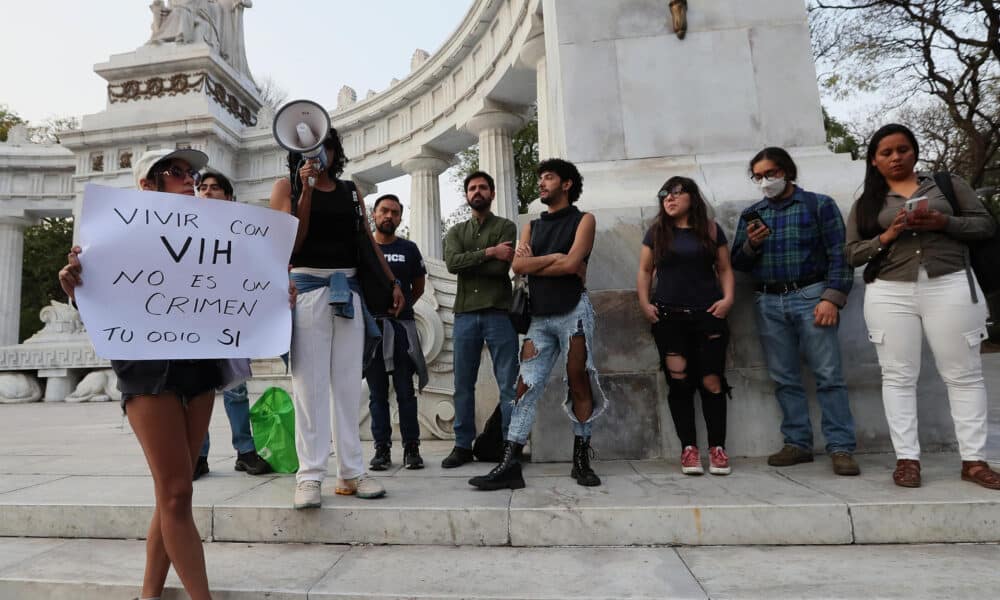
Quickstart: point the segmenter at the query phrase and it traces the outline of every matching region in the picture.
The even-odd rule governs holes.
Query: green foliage
[[[65,302],[66,298],[58,282],[58,272],[65,264],[67,251],[72,247],[73,220],[52,218],[43,220],[41,224],[27,228],[24,235],[19,341],[23,341],[41,328],[42,324],[39,318],[39,311],[53,300]]]
[[[539,162],[538,147],[538,127],[537,114],[533,114],[530,120],[512,137],[513,154],[519,204],[519,210],[521,214],[527,213],[528,206],[537,196],[537,175],[535,171]],[[463,180],[469,174],[479,169],[479,153],[478,146],[474,146],[459,153],[457,167],[452,178],[458,190],[464,198]]]
[[[8,106],[4,104],[0,104],[0,142],[5,142],[8,138],[8,133],[11,127],[25,122],[17,113],[8,108]]]
[[[857,160],[863,153],[862,142],[857,139],[848,129],[846,125],[830,115],[824,107],[822,110],[826,135],[827,144],[831,151],[838,153],[851,153],[852,159]]]

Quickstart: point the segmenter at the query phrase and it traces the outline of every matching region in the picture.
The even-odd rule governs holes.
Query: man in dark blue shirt
[[[421,391],[428,380],[422,351],[414,320],[414,305],[424,292],[426,272],[422,256],[416,244],[394,235],[401,222],[403,207],[398,197],[392,194],[384,194],[374,202],[373,212],[376,229],[374,236],[398,282],[406,300],[406,305],[396,318],[381,316],[378,320],[383,333],[382,343],[365,373],[370,392],[371,429],[375,447],[375,455],[369,464],[373,471],[386,470],[391,464],[391,426],[389,414],[389,377],[391,374],[398,406],[400,432],[404,448],[403,465],[408,469],[423,469],[423,462],[419,452],[419,430],[417,401],[413,384],[413,376],[416,371]]]

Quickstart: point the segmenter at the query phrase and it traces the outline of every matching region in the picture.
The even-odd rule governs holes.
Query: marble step
[[[195,517],[200,531],[207,541],[464,546],[573,546],[866,544],[1000,541],[1000,494],[959,480],[957,455],[947,454],[926,455],[923,464],[924,487],[912,490],[895,487],[890,478],[894,458],[886,455],[860,455],[861,477],[835,477],[823,456],[814,463],[776,470],[759,459],[734,459],[732,476],[683,476],[672,461],[614,461],[594,463],[604,485],[585,489],[568,477],[569,465],[561,463],[531,464],[525,466],[526,489],[482,492],[467,486],[466,479],[493,466],[475,463],[447,471],[439,467],[445,448],[428,446],[426,469],[410,472],[396,466],[378,476],[389,493],[382,499],[368,500],[332,495],[332,484],[324,487],[324,507],[300,512],[291,508],[294,480],[291,476],[253,477],[232,471],[232,456],[213,458],[211,473],[195,483]],[[152,505],[152,484],[139,457],[129,455],[110,474],[66,475],[81,462],[51,461],[27,455],[20,474],[6,474],[0,481],[0,536],[137,539],[145,536]]]
[[[271,600],[389,599],[590,600],[614,598],[706,600],[710,598],[786,600],[812,598],[924,600],[941,598],[992,599],[1000,585],[1000,547],[993,545],[906,545],[743,547],[697,547],[459,548],[436,546],[354,546],[307,544],[238,544],[214,542],[204,544],[208,576],[214,598],[228,600],[267,598]],[[139,595],[145,548],[142,541],[126,540],[0,538],[0,600],[45,598],[55,600],[130,600]],[[175,573],[169,574],[163,600],[186,598]]]

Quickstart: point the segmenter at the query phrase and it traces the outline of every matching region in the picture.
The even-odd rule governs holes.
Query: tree
[[[13,111],[5,104],[0,104],[0,142],[6,142],[8,138],[8,131],[14,126],[20,124],[25,123],[24,119],[20,117],[17,113]]]
[[[281,86],[270,76],[264,76],[258,85],[258,90],[264,105],[276,111],[288,98],[288,91]]]
[[[966,177],[973,186],[980,186],[995,176],[1000,147],[1000,5],[993,0],[810,0],[809,11],[814,53],[820,66],[820,83],[827,92],[843,98],[860,93],[878,91],[887,98],[882,114],[931,117],[940,128],[935,131],[950,135],[946,144],[929,144],[929,151],[947,147],[948,167]],[[946,157],[926,155],[933,162],[940,162]]]
[[[519,214],[527,213],[529,203],[537,197],[537,178],[536,169],[539,161],[538,148],[538,127],[537,114],[533,113],[530,119],[521,130],[514,134],[512,140],[515,174],[519,204]],[[478,146],[473,146],[458,154],[459,161],[452,178],[460,192],[464,195],[462,184],[467,175],[479,169],[479,153]]]
[[[49,144],[60,144],[59,133],[69,130],[76,130],[80,128],[80,119],[71,115],[70,117],[50,117],[44,121],[41,125],[29,127],[29,140],[34,143]]]
[[[19,341],[23,341],[41,328],[42,324],[39,318],[39,311],[53,300],[66,301],[66,297],[59,284],[57,274],[65,263],[67,250],[72,246],[73,226],[73,219],[48,218],[43,220],[41,224],[26,228],[24,235]]]
[[[822,110],[828,148],[835,153],[850,153],[853,159],[857,160],[863,153],[862,144],[854,134],[850,132],[848,126],[830,115],[824,107]]]

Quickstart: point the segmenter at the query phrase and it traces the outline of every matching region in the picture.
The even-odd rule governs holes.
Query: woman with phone
[[[706,205],[695,182],[686,177],[670,177],[657,193],[659,214],[643,240],[637,282],[639,301],[644,316],[649,322],[669,388],[668,403],[682,447],[681,469],[684,474],[699,475],[704,473],[696,438],[694,394],[699,391],[708,438],[710,474],[729,475],[731,468],[725,449],[727,409],[726,397],[730,389],[724,377],[726,349],[729,337],[726,317],[734,302],[735,281],[726,238],[720,226],[708,217]],[[651,299],[650,292],[654,271],[657,278],[656,288]]]
[[[903,125],[889,124],[876,131],[867,147],[865,185],[848,218],[846,253],[852,267],[876,261],[866,269],[865,320],[881,366],[883,402],[897,459],[892,481],[903,487],[921,486],[916,387],[921,363],[921,336],[925,335],[946,388],[962,461],[961,478],[991,489],[1000,489],[1000,475],[985,462],[988,405],[979,345],[987,336],[985,323],[988,311],[982,292],[967,265],[967,243],[992,236],[996,223],[968,184],[958,176],[950,176],[958,214],[932,174],[914,170],[920,151],[914,134]]]

